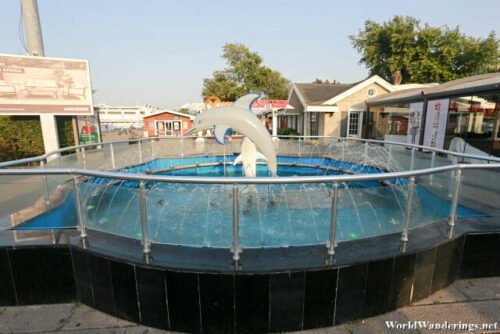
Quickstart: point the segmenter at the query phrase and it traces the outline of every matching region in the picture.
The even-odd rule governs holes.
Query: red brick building
[[[191,128],[193,120],[195,116],[168,110],[163,110],[147,116],[143,117],[144,123],[144,128],[145,136],[182,136]]]

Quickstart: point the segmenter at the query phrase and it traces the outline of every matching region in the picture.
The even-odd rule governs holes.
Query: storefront
[[[369,138],[412,143],[462,152],[500,156],[499,110],[500,96],[500,73],[491,73],[455,80],[438,86],[425,89],[415,89],[410,91],[390,93],[367,101],[368,109],[368,120],[365,137]]]
[[[194,116],[178,112],[168,110],[164,110],[144,117],[144,122],[145,136],[183,136],[191,127]]]

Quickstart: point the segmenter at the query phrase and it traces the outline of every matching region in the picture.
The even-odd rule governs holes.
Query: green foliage
[[[75,145],[72,121],[72,116],[57,116],[56,118],[57,120],[58,134],[60,146],[62,148],[66,147],[73,146]]]
[[[392,20],[380,24],[370,20],[366,20],[364,29],[356,35],[349,36],[353,45],[362,56],[360,63],[364,64],[369,70],[371,75],[378,75],[387,80],[391,80],[392,73],[397,70],[401,71],[403,83],[420,82],[443,82],[477,74],[498,70],[499,58],[499,42],[493,32],[485,39],[470,37],[460,33],[459,28],[439,27],[430,27],[427,23],[422,27],[419,20],[412,17],[395,16]]]
[[[41,155],[45,153],[40,120],[38,116],[0,116],[0,161],[6,161],[26,158]],[[74,141],[71,116],[58,116],[57,119],[60,147],[74,146]]]
[[[328,84],[330,83],[329,80],[324,80],[324,81],[321,79],[317,78],[311,83],[316,84]]]
[[[213,72],[213,78],[205,78],[203,82],[202,95],[204,99],[210,96],[214,95],[218,97],[223,101],[234,101],[241,96],[251,92],[262,92],[272,99],[286,99],[290,85],[290,81],[283,77],[280,72],[273,70],[266,66],[262,65],[263,58],[257,53],[250,51],[245,45],[236,43],[228,43],[223,46],[223,53],[222,58],[226,60],[228,67],[223,70]]]
[[[282,128],[278,129],[277,134],[280,136],[298,136],[299,134],[295,129],[286,127],[287,128]],[[297,138],[289,138],[292,139],[292,140]]]
[[[187,108],[181,108],[177,110],[177,112],[189,115],[193,115],[196,114],[192,112]]]
[[[0,116],[0,161],[5,161],[26,158],[43,154],[44,150],[43,139],[39,117],[35,116],[24,117],[8,116]]]

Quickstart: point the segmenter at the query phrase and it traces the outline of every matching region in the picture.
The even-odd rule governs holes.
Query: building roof
[[[147,115],[143,116],[143,118],[146,118],[153,117],[160,114],[167,113],[185,117],[190,118],[188,119],[192,120],[196,117],[195,116],[188,114],[174,111],[166,109],[164,109],[157,112]]]
[[[463,78],[447,82],[436,86],[421,88],[417,88],[401,91],[397,91],[389,93],[367,100],[367,105],[374,105],[421,100],[424,98],[436,98],[448,96],[454,96],[472,94],[483,91],[500,90],[500,72],[495,72]]]
[[[357,85],[359,82],[355,83],[349,84],[340,84],[336,83],[328,84],[297,83],[294,83],[298,90],[302,98],[306,104],[311,105],[321,105],[325,102],[338,95]]]

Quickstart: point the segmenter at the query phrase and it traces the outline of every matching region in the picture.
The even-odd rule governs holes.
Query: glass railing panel
[[[78,150],[74,150],[76,151],[66,151],[62,153],[60,158],[58,158],[58,160],[60,159],[60,164],[61,168],[75,168],[84,169],[83,156],[82,152]],[[51,162],[56,163],[55,159]],[[59,162],[57,162],[58,164],[59,166]]]
[[[148,195],[147,199],[149,235],[152,241],[158,243],[204,247],[229,248],[232,242],[232,185],[188,184],[164,183],[157,183],[148,187]]]
[[[416,177],[415,188],[412,206],[412,211],[410,224],[410,228],[413,228],[440,221],[448,219],[452,202],[452,198],[454,183],[453,172],[448,171]]]
[[[108,179],[92,178],[80,184],[80,197],[82,216],[85,226],[89,229],[113,234],[136,239],[142,239],[142,234],[138,186],[138,182],[128,182],[116,181]]]
[[[127,168],[141,163],[140,162],[139,145],[135,142],[128,143],[127,141],[123,143],[114,143],[113,146],[115,162],[116,167],[119,169]]]
[[[75,207],[73,197],[72,188],[65,185],[59,187],[56,182],[51,182],[51,178],[56,178],[47,176],[47,189],[43,180],[43,176],[33,175],[13,176],[2,175],[0,178],[0,192],[3,194],[0,203],[0,230],[10,229],[29,230],[42,230],[66,228],[70,228],[76,225]]]
[[[458,217],[470,217],[493,216],[500,216],[500,169],[464,169],[462,172],[462,177],[459,196],[459,205],[470,209],[462,214],[459,210],[457,213]]]
[[[174,158],[181,157],[182,153],[185,148],[183,146],[184,142],[180,138],[169,137],[165,138],[160,138],[156,140],[152,141],[152,145],[154,146],[154,157],[169,157]],[[151,141],[142,141],[143,155],[144,157],[149,156],[147,150],[150,150],[151,147]]]
[[[386,234],[401,232],[404,226],[407,202],[406,196],[408,189],[407,180],[394,180],[394,183],[390,183],[384,184],[377,181],[353,182],[341,183],[339,186],[339,193],[337,215],[337,223],[336,236],[338,241],[343,241],[352,240]]]
[[[94,147],[87,147],[85,150],[86,169],[97,170],[107,170],[111,169],[112,165],[110,150],[110,147],[107,145],[97,145]]]

